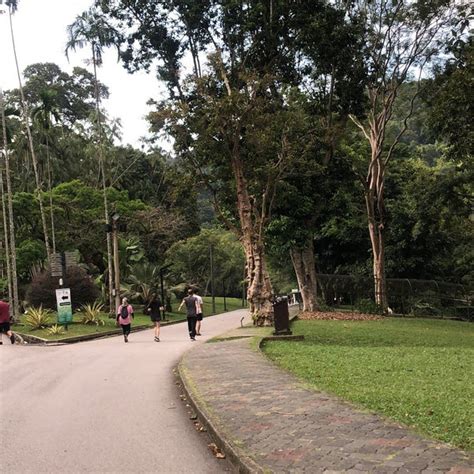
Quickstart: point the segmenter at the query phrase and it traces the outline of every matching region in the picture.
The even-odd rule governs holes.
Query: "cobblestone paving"
[[[384,473],[416,473],[431,474],[448,472],[452,474],[474,473],[474,463],[472,457],[466,453],[441,443],[424,439],[401,426],[368,412],[364,412],[332,396],[304,388],[295,377],[278,369],[260,353],[251,349],[248,338],[202,345],[186,354],[183,363],[188,381],[196,392],[196,402],[214,425],[219,427],[226,440],[248,456],[266,471],[280,473],[338,473],[342,472],[353,473],[371,472]]]

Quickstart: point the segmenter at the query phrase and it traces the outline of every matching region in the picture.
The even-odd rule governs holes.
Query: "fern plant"
[[[47,332],[51,335],[60,335],[64,334],[64,330],[63,326],[57,325],[59,324],[55,324],[49,328]]]
[[[94,302],[93,304],[87,304],[82,306],[81,310],[83,313],[82,324],[90,325],[94,324],[98,326],[101,326],[105,325],[105,321],[100,318],[100,315],[104,305],[98,302]]]
[[[38,308],[33,307],[27,308],[27,315],[25,319],[25,324],[34,330],[45,328],[49,326],[51,322],[52,315],[52,311],[49,309],[43,308],[41,304]]]

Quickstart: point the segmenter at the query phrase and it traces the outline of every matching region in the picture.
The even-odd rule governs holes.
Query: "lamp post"
[[[214,251],[212,243],[209,250],[210,252],[210,278],[211,286],[212,308],[212,314],[216,314],[215,294],[214,281]]]
[[[160,268],[159,273],[160,271],[160,279],[161,299],[162,305],[164,309],[163,310],[163,321],[165,321],[166,313],[166,303],[164,289],[164,275],[165,271],[173,264],[169,264]]]
[[[120,279],[119,256],[118,233],[118,221],[120,217],[119,213],[115,213],[111,216],[112,226],[113,252],[114,270],[114,276],[115,280],[114,284],[115,288],[115,314],[117,314],[118,309],[121,303],[120,294]]]

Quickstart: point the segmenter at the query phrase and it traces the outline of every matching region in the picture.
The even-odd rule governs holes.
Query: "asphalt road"
[[[12,345],[4,343],[0,348],[0,473],[24,472],[70,473],[75,472],[101,473],[136,472],[181,473],[215,473],[229,471],[228,461],[216,460],[209,450],[207,434],[196,431],[179,396],[173,369],[184,352],[207,339],[240,325],[240,319],[248,312],[243,310],[204,319],[201,336],[195,343],[190,341],[184,323],[162,328],[161,342],[155,344],[151,330],[131,334],[127,345],[120,336],[70,345],[49,347]]]

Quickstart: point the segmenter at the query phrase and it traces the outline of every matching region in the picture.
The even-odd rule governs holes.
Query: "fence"
[[[400,279],[387,279],[387,289],[389,306],[393,313],[406,315],[450,317],[473,320],[474,316],[474,289],[464,285],[432,280]],[[375,312],[376,308],[374,301],[374,286],[372,278],[347,275],[318,274],[318,294],[320,298],[326,305],[344,309],[358,310],[364,312]]]

